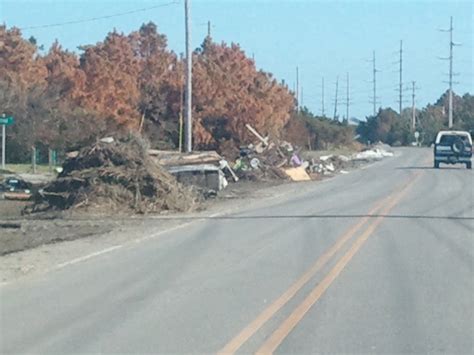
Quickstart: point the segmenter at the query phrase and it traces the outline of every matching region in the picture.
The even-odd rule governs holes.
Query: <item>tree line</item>
[[[99,136],[140,132],[149,139],[153,147],[163,149],[177,149],[180,139],[180,123],[183,108],[184,60],[168,48],[166,36],[159,33],[156,25],[151,22],[128,34],[111,31],[102,42],[79,47],[79,54],[64,49],[57,41],[42,54],[34,38],[25,39],[19,29],[0,26],[0,110],[15,117],[16,123],[8,129],[8,160],[18,162],[28,161],[32,145],[43,150],[47,147],[63,152],[91,142]],[[237,44],[216,43],[208,36],[193,53],[193,138],[196,149],[219,149],[223,146],[247,144],[254,139],[244,125],[249,123],[262,134],[281,139],[287,127],[295,116],[296,103],[294,93],[267,72],[257,69],[255,64]]]
[[[16,123],[7,132],[7,160],[11,162],[29,162],[32,146],[44,152],[49,148],[57,150],[60,154],[89,143],[103,136],[139,132],[150,140],[152,147],[160,149],[177,149],[180,141],[184,88],[184,59],[168,48],[166,35],[160,34],[156,25],[151,22],[128,34],[112,31],[99,43],[78,47],[78,53],[66,50],[56,41],[44,52],[33,37],[26,39],[18,28],[0,25],[0,112],[15,116]],[[298,111],[294,93],[282,82],[278,82],[270,73],[257,69],[254,61],[236,44],[216,43],[208,36],[193,53],[193,138],[196,149],[214,149],[221,151],[230,146],[246,145],[254,139],[245,126],[248,122],[263,135],[268,135],[275,139],[286,139],[300,146],[316,149],[352,144],[355,133],[351,125],[316,116],[305,107]],[[409,144],[413,138],[409,123],[409,112],[404,112],[401,117],[390,109],[381,109],[377,115],[360,124],[357,130],[363,142],[383,141],[392,144]],[[427,142],[437,129],[445,126],[445,115],[441,109],[446,106],[446,94],[439,101],[417,112],[419,129]],[[473,97],[467,94],[462,97],[455,96],[454,120],[457,127],[473,130]]]
[[[360,136],[360,140],[365,143],[381,141],[391,145],[408,145],[415,142],[414,131],[420,132],[420,143],[423,145],[431,145],[439,131],[448,129],[448,92],[445,92],[434,104],[430,104],[415,113],[416,121],[415,129],[412,126],[412,109],[408,108],[403,110],[401,115],[390,108],[379,109],[378,113],[374,116],[367,117],[366,122],[361,122],[357,128],[357,132]],[[453,95],[453,129],[467,131],[474,135],[474,96],[466,92],[463,96]]]

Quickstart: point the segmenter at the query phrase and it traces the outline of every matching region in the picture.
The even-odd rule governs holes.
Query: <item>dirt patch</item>
[[[117,222],[109,221],[88,221],[40,220],[22,220],[18,221],[10,220],[1,228],[0,247],[0,255],[4,255],[36,247],[40,245],[72,240],[110,232],[117,227]]]
[[[25,208],[26,207],[31,205],[31,202],[25,201],[14,201],[4,200],[0,199],[0,217],[2,220],[5,219],[18,218],[22,216],[22,212]]]
[[[114,213],[118,211],[138,213],[170,211],[188,211],[197,207],[199,203],[199,196],[192,189],[185,187],[178,183],[174,177],[149,157],[147,144],[142,139],[135,137],[130,137],[125,140],[108,143],[100,142],[80,150],[76,156],[69,159],[64,163],[62,172],[57,179],[47,185],[33,207],[32,212],[41,212],[51,210],[85,210],[89,212]]]

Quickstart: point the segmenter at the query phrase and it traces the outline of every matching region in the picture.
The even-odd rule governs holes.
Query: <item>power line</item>
[[[174,5],[179,3],[181,1],[175,1],[162,4],[144,8],[142,8],[125,12],[102,16],[78,20],[75,20],[58,23],[38,25],[36,26],[29,26],[20,28],[20,30],[27,30],[44,28],[57,27],[78,24],[96,21],[117,17],[125,16],[131,14],[143,12],[155,9],[169,6]]]

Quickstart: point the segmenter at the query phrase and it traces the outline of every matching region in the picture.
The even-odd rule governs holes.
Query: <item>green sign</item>
[[[12,125],[14,122],[14,120],[12,116],[7,116],[9,117],[0,117],[0,125]]]

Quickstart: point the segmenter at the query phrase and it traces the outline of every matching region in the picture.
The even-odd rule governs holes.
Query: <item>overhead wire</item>
[[[97,21],[111,18],[124,16],[132,14],[137,13],[143,12],[159,8],[161,8],[177,4],[181,1],[175,0],[174,1],[144,8],[137,9],[119,13],[90,18],[85,19],[68,21],[64,22],[48,24],[39,25],[22,27],[20,30],[27,30],[44,28],[59,27],[64,26],[84,23]]]

